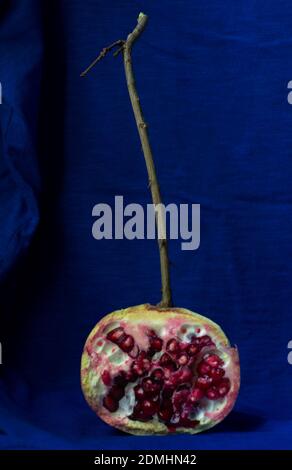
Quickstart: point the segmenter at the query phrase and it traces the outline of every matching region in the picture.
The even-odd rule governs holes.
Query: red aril
[[[192,402],[196,402],[200,400],[204,397],[204,391],[201,389],[197,387],[195,387],[191,392],[188,399]]]
[[[160,407],[157,414],[159,419],[163,422],[165,423],[169,423],[174,413],[172,400],[168,399],[163,400],[165,401],[162,400]]]
[[[220,396],[218,390],[215,386],[213,386],[206,390],[205,395],[208,399],[213,400],[215,400],[219,398]]]
[[[167,342],[166,349],[169,353],[174,354],[178,352],[180,350],[178,341],[173,338],[174,339],[171,339]]]
[[[224,369],[220,368],[211,368],[208,375],[212,378],[215,383],[221,380],[225,373]]]
[[[206,375],[205,375],[197,377],[196,386],[201,389],[204,390],[208,389],[212,384],[213,382],[212,378]]]
[[[176,361],[177,359],[177,364],[180,366],[186,365],[189,361],[189,357],[186,353],[182,353],[177,357]]]
[[[159,368],[158,369],[154,369],[151,374],[151,376],[155,381],[159,381],[159,382],[163,380],[165,374],[164,373],[163,369]]]

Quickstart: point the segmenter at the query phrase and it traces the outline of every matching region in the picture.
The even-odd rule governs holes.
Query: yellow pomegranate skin
[[[209,429],[224,419],[232,409],[238,395],[240,384],[240,368],[237,347],[231,347],[229,341],[220,327],[208,318],[183,308],[161,308],[147,304],[144,304],[116,311],[103,317],[92,330],[85,343],[81,363],[81,383],[85,398],[92,410],[106,423],[125,432],[137,435],[162,435],[170,433],[186,433],[193,434]],[[146,396],[138,405],[134,390],[146,381],[152,380],[153,370],[161,369],[165,375],[157,398]],[[121,396],[116,396],[117,388],[114,384],[122,373],[131,377],[131,381],[123,384]],[[176,371],[161,367],[163,353],[172,358],[176,365]],[[204,373],[205,369],[212,375],[217,374],[214,367],[219,360],[221,365],[217,368],[222,376],[217,382]],[[146,370],[139,377],[133,376],[133,370],[141,372],[133,363],[148,365]],[[177,382],[177,387],[172,396],[165,399],[166,387]],[[189,350],[191,344],[198,344],[199,350],[192,358],[184,352]],[[156,412],[145,415],[146,405],[155,406]],[[162,344],[161,350],[148,353],[151,349],[151,344]],[[173,353],[168,350],[173,343],[182,349]],[[198,390],[199,386],[205,385],[206,380],[211,383],[208,389]],[[187,376],[188,384],[179,383],[185,372]],[[163,406],[169,419],[160,419],[163,414]],[[181,365],[179,361],[183,361],[185,354],[189,363]],[[120,336],[116,342],[109,339],[112,335]],[[115,399],[110,395],[115,389]],[[178,400],[184,396],[182,403]]]

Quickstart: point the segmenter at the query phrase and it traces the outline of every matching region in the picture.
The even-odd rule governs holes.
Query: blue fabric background
[[[287,84],[292,78],[292,5],[289,0],[196,0],[124,1],[112,0],[15,1],[1,0],[0,5],[0,79],[3,90],[3,102],[0,106],[0,231],[1,309],[0,340],[2,344],[3,363],[0,367],[0,448],[30,448],[160,449],[291,448],[292,418],[292,369],[287,360],[287,343],[292,337],[291,311],[292,251],[292,108],[287,101]],[[133,54],[138,86],[150,134],[165,202],[201,203],[201,247],[195,252],[180,251],[180,241],[170,242],[174,304],[197,311],[220,323],[232,341],[239,346],[242,369],[242,387],[235,411],[212,431],[197,436],[133,437],[111,429],[94,416],[83,399],[79,383],[80,356],[87,334],[103,315],[117,308],[158,300],[160,282],[156,241],[95,241],[91,234],[93,205],[100,202],[112,203],[115,195],[124,195],[126,202],[149,202],[146,172],[127,93],[121,59],[108,57],[85,80],[78,76],[101,48],[131,31],[141,10],[151,16],[147,30],[136,46]]]

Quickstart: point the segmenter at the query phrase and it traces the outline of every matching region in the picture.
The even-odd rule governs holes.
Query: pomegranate
[[[240,373],[237,349],[231,347],[227,338],[219,326],[209,319],[183,308],[173,308],[171,291],[167,242],[166,238],[160,237],[158,242],[160,256],[162,288],[162,301],[156,306],[145,304],[117,311],[104,317],[94,328],[87,339],[82,356],[81,373],[82,388],[86,399],[93,410],[107,423],[121,430],[134,434],[197,433],[212,427],[224,419],[233,407],[238,393],[240,381]],[[115,47],[119,47],[115,54],[123,53],[126,80],[145,159],[153,204],[158,208],[162,203],[148,133],[135,83],[132,65],[131,50],[134,43],[144,30],[147,22],[147,16],[140,12],[137,25],[125,41],[119,40],[104,49],[94,61],[82,74],[83,77],[100,60]],[[156,219],[159,234],[165,234],[165,223],[159,209]]]
[[[238,393],[240,380],[239,363],[237,349],[230,347],[228,340],[218,325],[202,316],[182,308],[161,308],[145,304],[112,313],[103,318],[95,327],[87,339],[82,358],[81,378],[84,395],[92,409],[107,423],[121,430],[134,434],[197,433],[212,427],[224,419],[233,407]],[[137,351],[134,358],[131,354],[133,350]]]

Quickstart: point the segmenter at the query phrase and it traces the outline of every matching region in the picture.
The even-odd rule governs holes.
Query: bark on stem
[[[137,25],[131,34],[129,34],[123,48],[124,66],[128,89],[131,102],[138,130],[141,142],[149,179],[149,185],[152,197],[152,201],[155,206],[162,204],[162,202],[158,180],[154,163],[152,151],[148,135],[147,126],[142,111],[139,98],[136,87],[132,63],[131,54],[132,46],[144,30],[149,18],[144,14],[140,12]],[[167,240],[166,236],[162,239],[158,239],[160,258],[162,289],[162,299],[159,306],[164,307],[172,307],[172,297],[170,283],[170,275]],[[164,227],[165,220],[161,211],[159,209],[156,213],[156,221],[158,229],[158,234],[166,235],[165,226]]]
[[[144,30],[148,20],[148,18],[144,13],[139,14],[137,26],[128,36],[126,41],[120,40],[103,49],[99,55],[94,61],[80,76],[85,76],[92,67],[109,52],[115,47],[120,46],[114,55],[123,52],[124,64],[126,79],[130,98],[138,130],[147,169],[150,189],[152,197],[152,201],[156,209],[156,220],[158,235],[158,240],[160,259],[162,290],[162,298],[159,307],[167,308],[172,306],[172,296],[170,282],[170,272],[165,224],[165,218],[162,209],[162,203],[159,185],[148,135],[147,125],[144,119],[137,90],[136,88],[131,56],[132,47],[134,43],[139,37]]]

